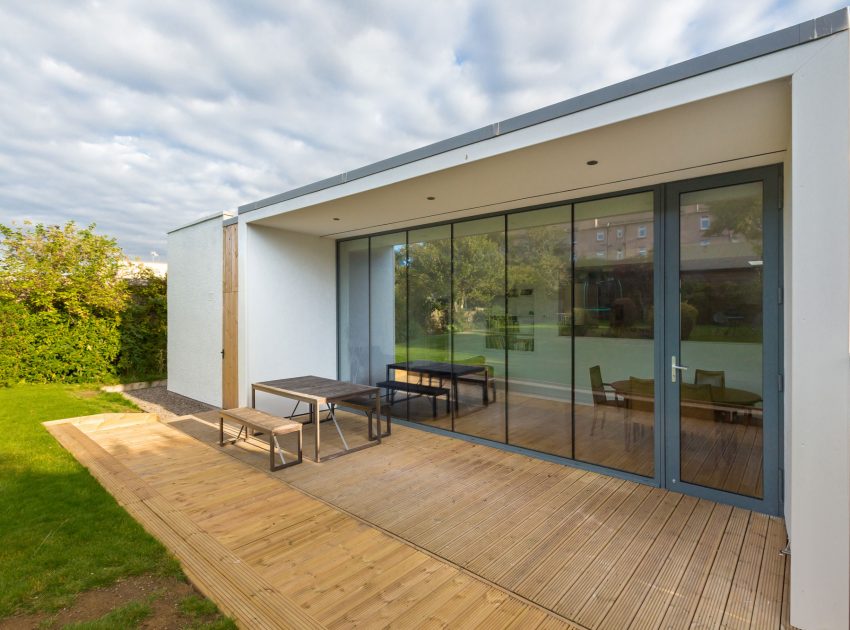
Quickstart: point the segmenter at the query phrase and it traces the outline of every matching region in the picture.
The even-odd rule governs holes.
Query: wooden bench
[[[391,380],[376,383],[377,387],[387,389],[389,396],[390,404],[394,404],[394,395],[396,391],[403,391],[409,394],[416,394],[432,397],[432,409],[433,417],[436,417],[436,400],[438,396],[446,396],[446,413],[450,413],[450,390],[447,388],[408,382]]]
[[[373,428],[373,414],[375,410],[375,403],[374,399],[368,396],[354,396],[345,399],[336,401],[335,405],[356,409],[365,412],[368,418],[368,430],[369,440],[375,440]],[[382,404],[381,409],[386,418],[386,430],[380,434],[382,438],[391,435],[391,404]]]
[[[224,419],[243,425],[236,437],[231,443],[236,443],[244,428],[246,441],[249,429],[267,433],[269,437],[269,460],[270,470],[274,471],[298,464],[302,462],[302,424],[293,420],[277,417],[249,407],[220,410],[220,446],[224,447]],[[283,451],[278,442],[277,437],[289,433],[297,433],[298,443],[298,456],[297,460],[287,463],[284,458]],[[283,464],[276,465],[274,456],[276,448]]]

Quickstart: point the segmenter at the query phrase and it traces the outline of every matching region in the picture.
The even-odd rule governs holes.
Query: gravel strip
[[[158,414],[162,419],[166,419],[210,411],[219,408],[172,392],[161,386],[129,391],[121,394],[146,412]]]

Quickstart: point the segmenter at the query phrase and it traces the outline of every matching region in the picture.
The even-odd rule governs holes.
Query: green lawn
[[[114,582],[118,578],[147,573],[159,575],[181,575],[179,565],[156,540],[149,536],[41,425],[42,421],[107,412],[135,410],[120,394],[106,394],[92,391],[92,387],[55,385],[28,385],[0,389],[0,619],[14,613],[55,609],[69,604],[77,593]]]

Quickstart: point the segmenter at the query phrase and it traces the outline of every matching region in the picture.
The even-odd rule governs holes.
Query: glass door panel
[[[649,477],[654,476],[654,432],[655,426],[654,261],[656,248],[654,192],[643,192],[574,205],[574,277],[570,321],[574,337],[574,439],[576,459]]]
[[[340,243],[338,251],[339,263],[338,318],[340,324],[339,347],[339,378],[356,383],[369,384],[369,238],[363,238]]]
[[[451,225],[444,225],[408,231],[407,262],[408,289],[407,294],[407,358],[409,366],[451,362],[450,330],[451,319]],[[399,392],[398,397],[406,397],[408,401],[408,419],[452,430],[452,419],[446,395],[439,397],[429,395],[421,391]],[[390,376],[396,380],[405,381],[426,387],[444,388],[440,378],[423,369],[396,369]]]
[[[759,498],[764,496],[762,469],[764,452],[763,373],[764,283],[763,182],[753,182],[679,194],[679,354],[671,364],[671,378],[677,377],[679,424],[679,461],[681,481],[736,494]]]
[[[407,361],[407,261],[406,232],[399,232],[370,238],[370,295],[369,299],[370,339],[370,385],[386,380],[389,365]],[[408,418],[407,401],[405,395],[396,397],[392,410],[394,417]],[[340,338],[349,334],[344,327],[345,322],[340,320]]]
[[[507,250],[507,316],[510,322],[506,345],[508,373],[507,401],[508,407],[508,440],[511,444],[572,459],[572,329],[571,325],[572,283],[571,255],[572,247],[572,207],[567,205],[508,215]]]
[[[504,394],[506,350],[517,334],[515,324],[505,311],[505,216],[500,216],[454,224],[452,290],[453,368],[456,372],[454,403],[454,431],[500,442],[506,442],[505,398]]]

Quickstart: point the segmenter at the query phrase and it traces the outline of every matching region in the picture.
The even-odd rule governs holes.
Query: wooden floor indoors
[[[382,446],[317,465],[311,462],[275,473],[274,477],[470,574],[515,594],[584,628],[787,628],[790,558],[779,554],[787,541],[783,519],[756,513],[398,425]],[[215,413],[176,420],[170,425],[208,444],[216,442]],[[226,447],[225,452],[260,470],[268,464],[262,442]],[[365,431],[364,417],[340,413],[342,428],[350,442]],[[323,442],[330,450],[339,447],[333,426],[324,425]],[[117,435],[114,441],[97,440],[113,451],[126,449]],[[310,444],[312,428],[305,427],[305,443]],[[449,626],[461,626],[462,614]],[[281,538],[271,544],[286,545]]]

